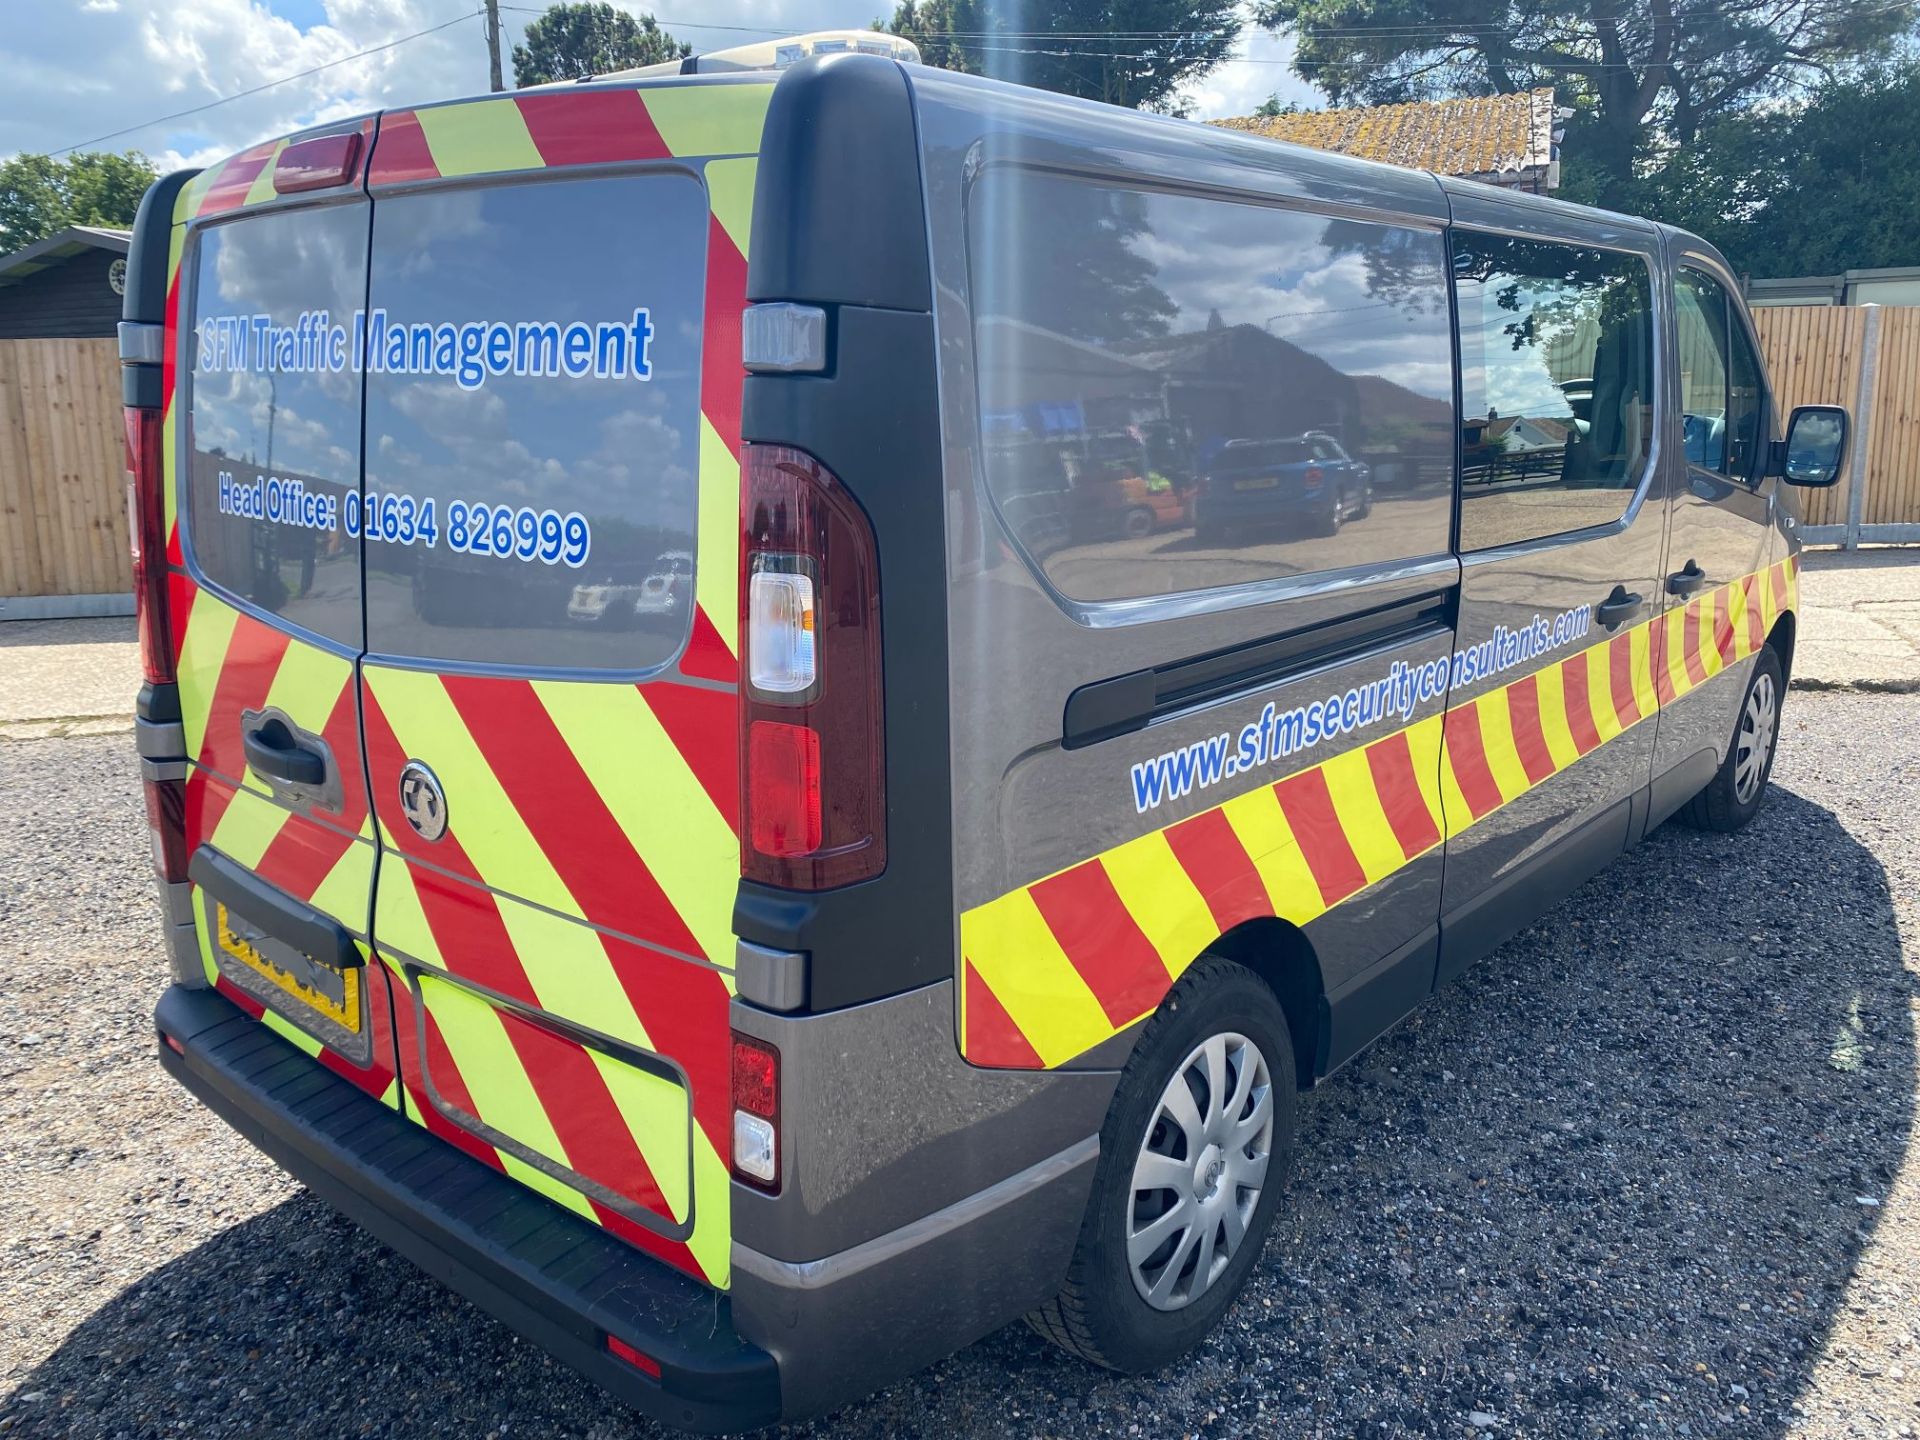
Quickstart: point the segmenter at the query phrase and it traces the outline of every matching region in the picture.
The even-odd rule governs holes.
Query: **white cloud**
[[[1293,102],[1309,108],[1324,105],[1324,97],[1316,87],[1299,77],[1291,68],[1295,47],[1293,39],[1248,24],[1237,47],[1235,57],[1199,81],[1184,88],[1181,95],[1191,106],[1191,118],[1203,120],[1250,115],[1270,96],[1277,94],[1282,104]]]

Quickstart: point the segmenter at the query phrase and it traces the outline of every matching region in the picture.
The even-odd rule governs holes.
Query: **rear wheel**
[[[1343,522],[1345,501],[1342,491],[1334,488],[1327,508],[1314,517],[1312,527],[1313,534],[1322,538],[1329,538],[1337,535]]]
[[[1143,507],[1136,507],[1127,511],[1124,522],[1124,533],[1129,538],[1145,538],[1153,533],[1155,526],[1155,517],[1150,509]]]
[[[1744,827],[1760,809],[1776,752],[1784,680],[1778,654],[1769,646],[1760,650],[1751,674],[1728,752],[1713,780],[1678,813],[1683,822],[1698,829],[1729,833]]]
[[[1135,1373],[1160,1369],[1199,1343],[1230,1306],[1262,1250],[1294,1144],[1296,1073],[1287,1021],[1271,990],[1254,974],[1226,960],[1204,956],[1181,980],[1143,1031],[1119,1083],[1102,1132],[1100,1162],[1068,1279],[1059,1295],[1027,1318],[1042,1335],[1092,1363]]]

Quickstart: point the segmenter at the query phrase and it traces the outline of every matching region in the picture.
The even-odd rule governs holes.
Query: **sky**
[[[262,139],[367,110],[483,92],[488,82],[479,0],[39,0],[16,7],[0,37],[0,155],[68,149],[140,149],[164,169],[209,163]],[[664,0],[653,12],[671,33],[703,50],[817,28],[863,28],[893,7],[890,0],[707,0],[697,8],[683,0]],[[1234,59],[1188,89],[1196,119],[1248,114],[1270,94],[1315,105],[1319,95],[1290,69],[1291,40],[1249,28]],[[506,50],[540,7],[538,0],[502,0]],[[329,69],[191,114],[178,114],[321,65]],[[642,10],[634,0],[612,0],[623,9]],[[391,47],[351,60],[345,58],[378,46]]]

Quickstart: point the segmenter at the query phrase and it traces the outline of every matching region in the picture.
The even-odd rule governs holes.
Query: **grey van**
[[[122,329],[146,671],[138,728],[174,982],[158,1002],[159,1060],[216,1113],[380,1239],[639,1408],[679,1426],[732,1430],[826,1410],[1019,1318],[1093,1364],[1151,1371],[1200,1342],[1256,1264],[1293,1158],[1295,1102],[1449,979],[1669,818],[1731,831],[1763,803],[1796,636],[1795,486],[1833,483],[1848,443],[1844,413],[1774,406],[1737,283],[1711,246],[1669,227],[901,63],[880,36],[782,52],[779,74],[707,62],[332,124],[160,182],[141,207]]]

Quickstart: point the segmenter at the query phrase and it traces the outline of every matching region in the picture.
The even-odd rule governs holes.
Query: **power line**
[[[55,157],[197,114],[333,68],[389,50],[470,19],[484,12],[474,9],[434,26],[398,38],[217,99],[51,151],[49,155]]]

